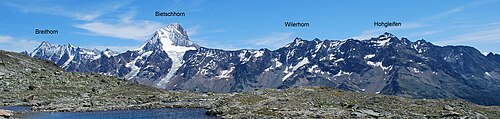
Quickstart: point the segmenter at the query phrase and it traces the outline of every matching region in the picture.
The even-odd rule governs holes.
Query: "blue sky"
[[[190,39],[196,43],[206,47],[232,50],[246,48],[258,49],[262,48],[275,49],[293,41],[295,37],[311,40],[315,38],[326,39],[344,40],[350,38],[364,39],[377,36],[385,32],[389,32],[399,37],[406,37],[413,41],[424,39],[438,45],[464,45],[476,47],[482,52],[491,52],[500,53],[500,0],[494,0],[432,0],[410,1],[405,0],[355,1],[340,1],[326,0],[310,1],[276,0],[271,1],[267,0],[240,1],[230,0],[192,0],[122,0],[118,1],[104,0],[94,0],[1,0],[0,5],[0,49],[14,51],[34,50],[42,41],[48,41],[53,44],[63,44],[70,43],[76,46],[101,49],[109,48],[118,51],[138,48],[154,31],[166,26],[171,23],[180,23],[188,32]],[[173,11],[186,13],[185,17],[154,17],[154,11]],[[59,29],[59,35],[34,35],[34,28],[43,29]],[[296,28],[284,27],[284,21],[297,22],[308,22],[311,26],[303,28]],[[373,26],[373,22],[401,22],[403,26],[388,28]]]

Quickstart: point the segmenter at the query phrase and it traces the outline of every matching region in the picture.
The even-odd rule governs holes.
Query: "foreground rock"
[[[9,118],[13,116],[14,115],[13,111],[0,109],[0,118]]]
[[[478,105],[461,100],[437,100],[411,99],[393,96],[341,91],[333,88],[315,87],[302,87],[282,90],[278,89],[270,89],[260,90],[232,95],[218,101],[212,105],[212,108],[207,111],[207,115],[214,115],[221,116],[225,118],[279,118],[283,117],[298,118],[495,118],[500,117],[500,108],[492,106],[490,107]]]

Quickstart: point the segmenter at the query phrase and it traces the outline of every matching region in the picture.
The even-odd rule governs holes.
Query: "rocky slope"
[[[310,41],[297,38],[292,42],[283,47],[273,51],[265,49],[256,50],[248,49],[229,51],[207,48],[199,46],[190,41],[186,33],[180,25],[172,24],[159,30],[138,49],[112,55],[105,55],[107,51],[87,50],[69,45],[55,46],[47,46],[43,44],[29,55],[34,57],[47,59],[56,63],[67,71],[86,72],[95,72],[127,79],[137,83],[165,89],[198,91],[203,92],[240,92],[263,88],[287,88],[301,86],[328,86],[350,91],[392,95],[416,98],[446,98],[465,99],[482,105],[500,105],[500,65],[498,55],[492,54],[484,57],[476,48],[465,46],[437,46],[424,40],[412,41],[405,38],[399,38],[389,33],[385,33],[377,37],[364,40],[349,39],[345,40],[323,40],[315,39]]]
[[[300,88],[280,89],[266,89],[234,94],[226,98],[217,101],[207,113],[210,115],[217,115],[226,118],[280,118],[284,117],[303,118],[489,118],[499,118],[499,107],[487,107],[474,104],[461,100],[446,100],[442,99],[438,100],[410,99],[401,97],[343,91],[327,87],[298,87]]]
[[[52,62],[38,59],[16,53],[10,52],[0,50],[0,106],[31,106],[33,111],[81,111],[104,110],[149,108],[168,107],[173,103],[191,102],[202,100],[209,101],[207,96],[202,97],[202,94],[183,92],[175,92],[162,90],[129,82],[129,81],[120,80],[114,77],[91,73],[87,73],[65,72]],[[189,103],[186,107],[190,105],[196,105],[199,103]]]

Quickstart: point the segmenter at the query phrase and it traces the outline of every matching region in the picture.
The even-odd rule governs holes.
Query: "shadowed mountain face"
[[[116,53],[109,50],[103,51],[83,49],[69,45],[53,46],[45,42],[28,55],[49,60],[54,62],[68,71],[87,72],[95,72],[120,77],[137,83],[166,89],[200,91],[229,92],[249,91],[258,88],[286,88],[300,86],[330,86],[345,90],[393,95],[418,98],[459,98],[486,105],[500,105],[500,56],[495,54],[484,56],[475,48],[464,46],[437,46],[423,40],[413,42],[405,38],[400,39],[388,32],[372,39],[362,40],[348,39],[344,41],[315,39],[310,41],[297,38],[292,42],[283,47],[273,51],[265,49],[228,51],[201,47],[190,41],[187,35],[180,25],[172,24],[158,31],[138,49],[120,53]]]

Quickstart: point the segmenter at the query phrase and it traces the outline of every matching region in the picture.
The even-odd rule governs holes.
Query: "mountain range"
[[[37,117],[41,113],[49,113],[53,116],[63,113],[79,112],[79,115],[90,114],[89,111],[132,110],[140,112],[152,111],[148,108],[162,108],[183,109],[187,108],[206,109],[205,114],[211,116],[218,116],[208,118],[328,118],[332,117],[345,118],[450,118],[471,118],[484,119],[500,117],[500,106],[482,106],[462,100],[430,99],[412,99],[393,96],[339,90],[332,87],[307,86],[285,89],[261,89],[245,92],[223,93],[206,93],[164,90],[137,84],[110,76],[106,76],[94,73],[64,72],[62,68],[49,61],[31,57],[17,53],[0,50],[0,105],[8,107],[0,107],[0,118],[30,118]],[[182,115],[182,118],[205,118],[206,116],[198,114]],[[27,110],[11,108],[19,106],[27,108]],[[171,119],[172,115],[165,115],[166,117]],[[139,109],[148,109],[142,111]]]
[[[118,53],[107,49],[105,51],[93,50],[77,47],[70,44],[54,46],[45,41],[32,52],[22,52],[29,56],[48,60],[53,62],[67,71],[76,72],[94,72],[126,79],[136,83],[159,88],[173,90],[185,90],[207,92],[240,92],[253,90],[261,88],[286,88],[302,86],[327,86],[350,91],[392,95],[416,98],[445,98],[464,99],[481,105],[500,105],[500,61],[500,55],[491,53],[485,56],[475,48],[467,46],[438,46],[424,40],[411,41],[406,38],[399,38],[389,33],[384,33],[371,39],[361,40],[356,39],[338,40],[322,40],[318,39],[306,40],[296,37],[293,42],[275,50],[261,49],[223,50],[203,47],[196,44],[189,39],[186,31],[178,24],[173,23],[157,31],[137,49]]]

